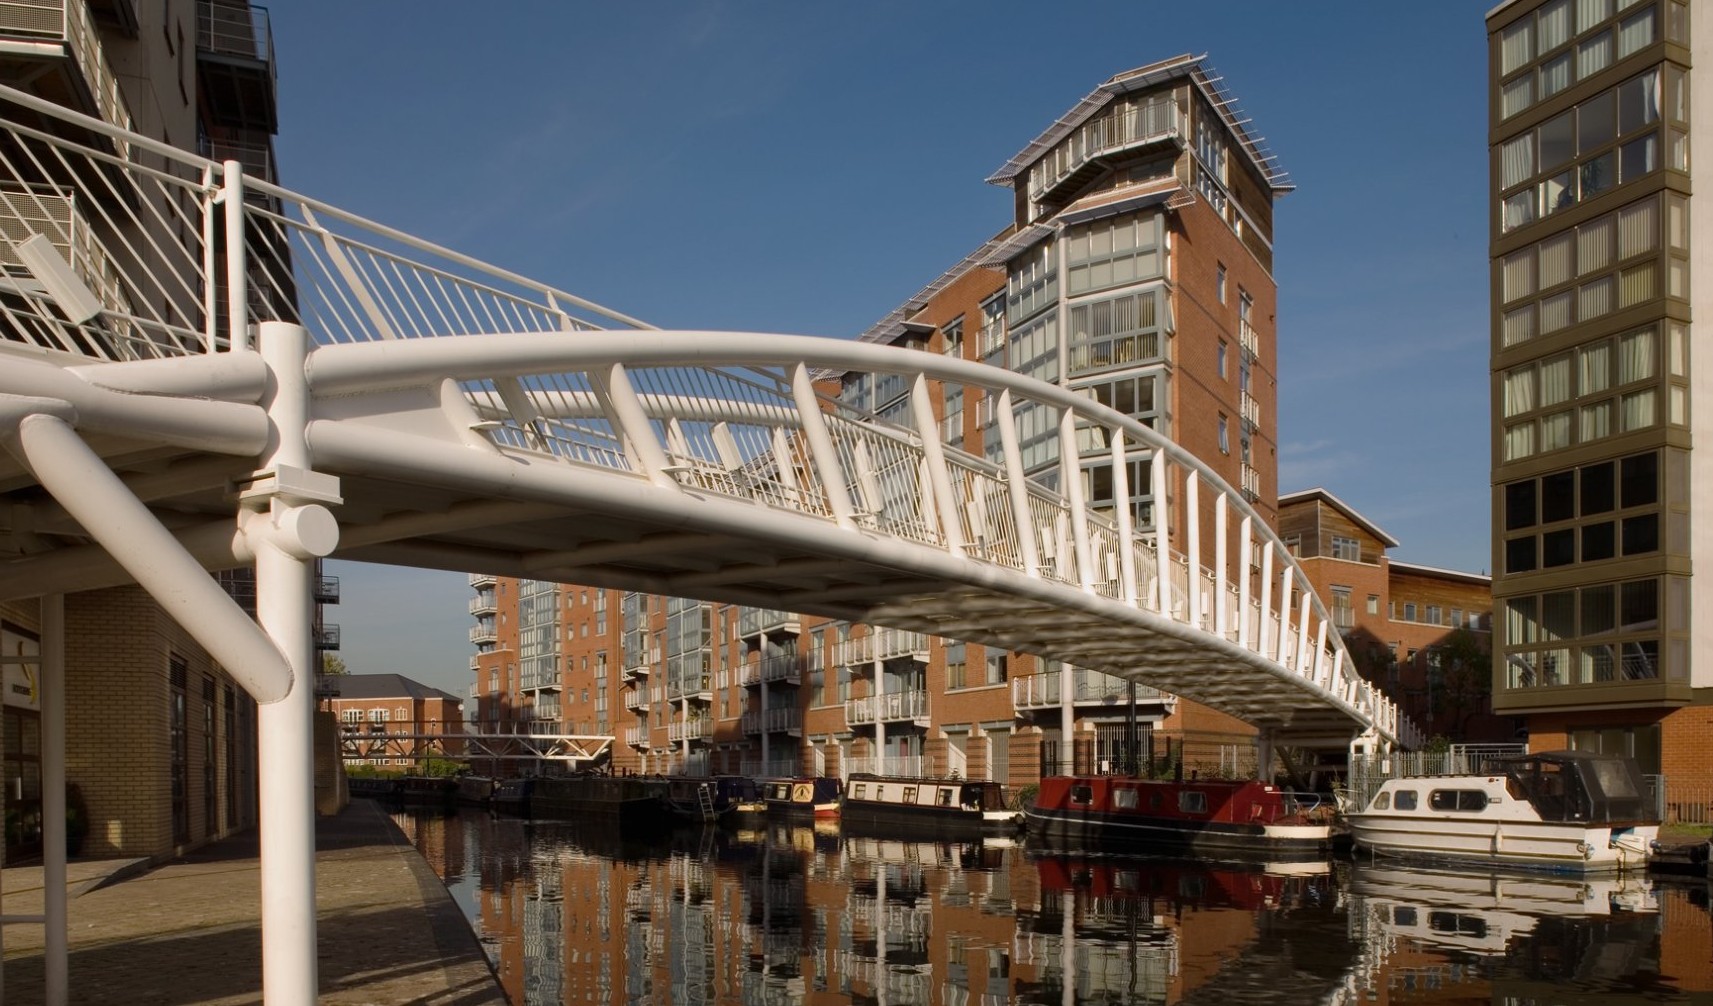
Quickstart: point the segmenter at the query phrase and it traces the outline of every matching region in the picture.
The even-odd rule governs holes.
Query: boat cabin
[[[1653,819],[1640,770],[1632,758],[1572,751],[1538,753],[1507,759],[1501,763],[1508,793],[1515,799],[1526,800],[1544,822],[1584,822],[1593,824],[1630,823]]]
[[[847,801],[881,803],[904,806],[933,807],[946,810],[980,811],[1005,809],[1005,802],[1002,787],[997,782],[894,778],[863,775],[855,775],[849,781],[846,792]]]

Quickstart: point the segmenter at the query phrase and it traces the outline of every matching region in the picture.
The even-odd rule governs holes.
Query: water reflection
[[[871,1004],[885,1006],[992,1004],[1464,1002],[1518,1004],[1581,1001],[1612,1003],[1704,1002],[1713,983],[1707,884],[1450,875],[1358,864],[1225,865],[1164,859],[1068,857],[979,844],[919,843],[843,837],[836,826],[664,832],[643,836],[467,813],[449,818],[397,818],[470,915],[513,1003]]]

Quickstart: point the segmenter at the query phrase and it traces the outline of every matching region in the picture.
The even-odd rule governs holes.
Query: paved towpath
[[[71,1002],[82,1004],[159,1004],[163,1006],[222,1006],[260,1002],[261,983],[258,839],[253,832],[211,845],[151,870],[126,860],[74,862],[68,868]],[[462,912],[420,855],[373,802],[358,799],[341,814],[316,822],[320,1000],[323,1004],[429,1004],[433,1006],[505,1006],[506,1000]],[[23,924],[4,927],[4,1003],[42,1003],[42,926]],[[0,873],[3,914],[35,914],[42,910],[42,869],[18,867]]]

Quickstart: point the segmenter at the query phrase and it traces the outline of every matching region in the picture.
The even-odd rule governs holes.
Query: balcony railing
[[[1013,703],[1017,709],[1033,709],[1057,707],[1062,703],[1063,671],[1051,671],[1012,678]],[[1129,686],[1126,681],[1100,672],[1079,668],[1071,672],[1073,704],[1093,703],[1116,705],[1128,702]],[[1168,697],[1152,686],[1136,685],[1136,695],[1139,702],[1158,702]]]
[[[0,5],[0,36],[62,42],[84,78],[83,82],[101,119],[129,130],[133,128],[132,118],[121,94],[118,76],[107,59],[87,0],[9,0]]]
[[[766,657],[760,663],[760,679],[770,683],[783,682],[794,684],[800,683],[802,658],[796,654]]]
[[[318,578],[314,591],[314,599],[317,603],[326,604],[336,604],[340,602],[341,593],[340,588],[340,578],[332,576],[323,576]]]
[[[708,738],[713,735],[714,725],[712,719],[698,718],[682,722],[678,721],[672,722],[669,726],[669,741],[676,743],[686,740],[699,740]]]
[[[1242,420],[1252,430],[1258,428],[1260,424],[1260,409],[1258,401],[1247,392],[1240,392],[1240,408]]]
[[[1258,356],[1258,337],[1251,323],[1245,320],[1239,320],[1239,338],[1241,350],[1252,359]]]
[[[497,582],[497,578],[495,575],[482,573],[471,573],[468,578],[470,587],[474,589],[492,588],[496,586]]]
[[[468,609],[470,614],[474,616],[495,613],[497,609],[497,599],[492,592],[485,591],[470,599]]]
[[[624,734],[625,743],[631,747],[642,748],[648,748],[648,728],[642,727],[630,727],[625,729]]]
[[[742,637],[776,633],[794,634],[800,631],[800,620],[798,615],[784,611],[746,607],[742,609],[739,622],[739,632]]]
[[[270,16],[267,8],[251,4],[243,0],[199,0],[197,48],[211,53],[264,63],[274,72],[274,50]]]
[[[651,671],[651,667],[649,663],[645,662],[635,664],[626,666],[623,670],[623,674],[626,679],[646,679],[649,675]]]
[[[924,691],[891,692],[850,700],[846,704],[847,722],[854,725],[909,720],[927,720],[929,713],[928,694]]]
[[[497,628],[493,625],[477,625],[470,628],[468,639],[473,644],[493,643],[497,641]]]
[[[627,709],[636,710],[641,710],[647,707],[646,695],[642,690],[630,689],[624,692],[624,704]]]
[[[1261,491],[1260,472],[1250,464],[1243,464],[1241,471],[1241,492],[1251,501],[1258,499]]]
[[[800,735],[802,727],[802,710],[791,707],[780,707],[763,710],[751,710],[744,713],[741,719],[741,729],[745,734],[774,733],[782,732]]]
[[[45,235],[53,249],[73,270],[106,309],[127,312],[129,308],[116,269],[93,232],[78,195],[70,190],[49,186],[32,184],[0,186],[0,239],[0,275],[14,277],[9,283],[32,293],[39,292],[39,283],[32,280],[13,247],[13,242],[22,242],[36,234]]]
[[[929,658],[930,637],[924,633],[873,626],[865,636],[845,640],[831,648],[834,662],[838,666],[858,668],[874,662],[905,658],[926,662]]]
[[[1028,195],[1033,202],[1040,200],[1097,158],[1167,140],[1179,140],[1182,136],[1182,116],[1175,101],[1167,97],[1134,104],[1125,103],[1086,123],[1061,141],[1030,168],[1028,179]]]
[[[324,624],[313,630],[315,648],[319,650],[339,650],[341,642],[341,635],[340,626],[336,624]]]

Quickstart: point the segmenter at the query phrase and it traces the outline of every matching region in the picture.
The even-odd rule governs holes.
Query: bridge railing
[[[1357,675],[1324,607],[1267,523],[1220,474],[1144,424],[1079,394],[1016,374],[934,354],[831,341],[811,366],[793,345],[769,356],[765,336],[731,339],[709,334],[721,353],[684,353],[628,365],[494,367],[463,383],[478,431],[504,452],[623,472],[890,536],[1155,613],[1168,625],[1207,634],[1284,668],[1390,740],[1416,740],[1394,706]],[[248,176],[236,162],[216,163],[8,88],[0,98],[27,111],[28,121],[0,121],[0,252],[0,339],[97,359],[123,360],[217,352],[250,346],[252,326],[267,319],[300,322],[319,344],[508,333],[587,333],[607,325],[647,328],[634,318]],[[968,410],[985,420],[981,456],[946,446],[941,389],[961,389]],[[874,410],[856,407],[863,380],[897,394]],[[1147,487],[1126,484],[1137,462],[1151,465]],[[1095,470],[1104,470],[1102,498],[1090,498]],[[1151,514],[1152,526],[1135,526],[1131,513]],[[1213,527],[1201,523],[1211,493]]]

